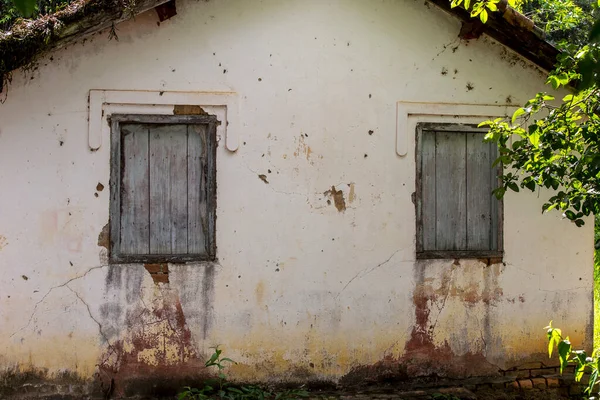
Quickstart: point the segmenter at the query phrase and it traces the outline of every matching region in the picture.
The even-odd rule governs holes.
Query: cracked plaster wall
[[[381,365],[401,365],[409,375],[441,374],[457,377],[484,374],[544,358],[544,327],[548,320],[569,328],[574,344],[591,338],[592,286],[592,223],[579,230],[555,214],[540,215],[543,194],[508,194],[505,201],[505,264],[488,265],[477,260],[415,262],[414,176],[414,146],[403,159],[395,154],[395,103],[399,100],[447,103],[505,104],[522,102],[545,86],[539,72],[488,38],[465,44],[455,39],[461,24],[420,1],[222,1],[178,3],[178,16],[159,25],[152,11],[118,26],[118,41],[109,41],[107,31],[40,60],[38,69],[15,73],[5,102],[0,108],[0,318],[0,369],[47,369],[50,378],[65,370],[87,380],[94,378],[103,390],[129,390],[122,380],[171,376],[172,381],[202,374],[201,362],[212,346],[220,343],[230,357],[240,362],[230,373],[239,380],[356,380],[377,375]],[[96,153],[87,148],[87,92],[91,89],[235,91],[240,96],[241,148],[233,155],[220,143],[218,151],[217,264],[169,266],[169,283],[156,284],[142,265],[107,266],[106,250],[96,240],[108,220],[109,138]]]

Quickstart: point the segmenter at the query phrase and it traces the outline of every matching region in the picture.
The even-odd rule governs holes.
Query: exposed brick
[[[559,377],[556,375],[547,375],[543,377],[546,379],[548,389],[549,388],[556,388],[560,386],[560,384]]]
[[[519,391],[520,389],[520,387],[517,381],[513,381],[512,383],[508,383],[506,386],[506,390],[510,392],[511,391]]]
[[[538,389],[546,389],[546,379],[542,378],[533,378],[532,381],[534,387]]]
[[[496,378],[492,378],[488,380],[489,386],[493,389],[504,389],[508,384],[512,384],[516,380],[512,377],[500,377]]]
[[[533,388],[533,384],[532,380],[528,379],[521,379],[523,380],[519,380],[518,382],[520,389],[525,390],[529,390]]]

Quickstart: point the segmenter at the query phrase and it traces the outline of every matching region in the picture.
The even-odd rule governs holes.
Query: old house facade
[[[545,42],[529,39],[533,32],[496,16],[489,27],[493,32],[470,41],[460,18],[429,2],[407,0],[247,1],[239,0],[177,1],[176,15],[144,10],[133,18],[73,41],[37,59],[33,67],[13,71],[0,110],[0,369],[5,397],[21,391],[24,383],[119,395],[169,392],[205,374],[203,362],[217,344],[237,363],[228,371],[236,381],[348,384],[426,376],[460,378],[503,375],[501,371],[548,363],[543,328],[550,319],[569,330],[573,342],[589,347],[592,335],[592,223],[579,229],[556,214],[541,215],[542,194],[508,194],[501,203],[490,196],[498,172],[491,166],[496,150],[481,140],[480,120],[506,115],[545,86],[543,70],[549,62],[526,46],[542,46]]]

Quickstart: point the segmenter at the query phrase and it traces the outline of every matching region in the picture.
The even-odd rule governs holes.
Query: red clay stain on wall
[[[195,347],[191,332],[186,321],[178,290],[168,287],[168,271],[161,270],[159,265],[146,266],[156,285],[149,301],[142,300],[140,305],[128,311],[125,318],[125,325],[119,339],[108,342],[107,348],[98,364],[97,381],[104,395],[118,397],[135,395],[166,396],[174,395],[184,387],[205,378],[207,374],[204,364],[205,355],[199,353]]]
[[[484,267],[485,282],[477,281],[461,285],[455,284],[453,280],[454,271],[462,267],[457,259],[451,266],[444,268],[440,278],[426,278],[425,271],[429,267],[427,263],[416,263],[414,268],[415,280],[415,287],[412,298],[415,316],[415,324],[412,328],[409,339],[406,343],[403,354],[399,358],[389,354],[373,365],[355,366],[341,381],[342,385],[348,386],[401,381],[419,377],[439,377],[462,378],[474,376],[489,376],[498,375],[499,368],[487,361],[483,352],[468,352],[464,354],[455,354],[447,339],[440,344],[434,341],[438,312],[441,314],[448,300],[459,301],[467,307],[483,303],[486,310],[485,318],[489,320],[488,309],[503,298],[503,292],[497,279],[501,273],[501,265],[491,265]],[[432,318],[432,308],[435,304],[436,317]],[[435,281],[440,284],[434,286]]]

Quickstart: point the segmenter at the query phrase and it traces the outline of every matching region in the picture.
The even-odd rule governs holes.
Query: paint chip
[[[264,183],[269,184],[269,183],[265,174],[260,174],[259,173],[258,178],[261,179]]]

